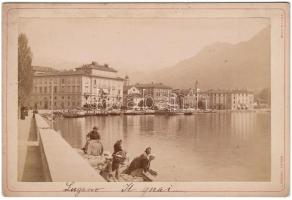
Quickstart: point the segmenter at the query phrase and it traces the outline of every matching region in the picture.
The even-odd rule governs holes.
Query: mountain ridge
[[[226,89],[243,88],[253,90],[260,90],[264,88],[270,88],[270,27],[266,27],[259,32],[249,40],[240,42],[236,44],[217,42],[207,46],[195,55],[179,62],[172,66],[145,74],[143,78],[139,75],[140,80],[144,79],[144,82],[161,82],[174,88],[189,88],[194,86],[196,80],[199,80],[199,87],[204,89],[215,88],[222,88]]]

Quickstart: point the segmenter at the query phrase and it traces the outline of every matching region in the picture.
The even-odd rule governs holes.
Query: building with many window
[[[169,87],[161,83],[155,83],[151,82],[153,83],[141,84],[135,84],[134,87],[140,90],[140,92],[144,98],[151,98],[153,101],[153,105],[160,107],[161,106],[168,103],[171,97],[172,91],[171,87]]]
[[[202,91],[198,88],[196,89],[180,90],[175,91],[178,96],[178,103],[180,108],[208,109],[225,110],[248,110],[254,108],[254,95],[252,92],[245,90],[212,90]]]
[[[125,89],[124,94],[124,106],[128,108],[134,106],[142,100],[145,99],[145,105],[153,105],[149,107],[157,106],[160,107],[162,106],[166,106],[171,99],[172,97],[172,89],[169,87],[161,83],[150,83],[144,84],[138,83],[134,85],[129,85],[125,84],[124,89]]]
[[[122,105],[123,93],[123,87],[124,79],[117,76],[117,71],[107,65],[100,65],[93,61],[91,64],[87,64],[69,71],[45,71],[43,72],[39,71],[34,74],[33,83],[33,91],[32,100],[34,105],[41,109],[71,109],[85,106],[105,108],[112,107],[119,107]]]
[[[208,108],[212,109],[216,109],[220,110],[224,109],[233,110],[249,110],[254,108],[254,94],[251,92],[247,90],[209,90],[205,92],[204,91],[204,95],[207,99],[208,104]]]

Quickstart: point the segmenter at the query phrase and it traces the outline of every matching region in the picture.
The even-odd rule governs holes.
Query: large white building
[[[106,65],[100,65],[93,61],[91,64],[87,64],[69,71],[35,71],[34,73],[32,102],[33,100],[33,106],[37,106],[38,109],[61,109],[72,109],[85,106],[105,108],[114,107],[119,107],[122,105],[123,95],[123,87],[124,79],[118,77],[116,70]]]

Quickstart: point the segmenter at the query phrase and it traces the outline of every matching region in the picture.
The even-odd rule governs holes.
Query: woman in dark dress
[[[115,178],[119,180],[120,174],[120,164],[124,162],[126,158],[126,153],[127,152],[123,151],[122,146],[122,140],[118,140],[114,145],[114,151],[112,155],[113,159],[112,165],[112,169],[113,173],[115,170]]]

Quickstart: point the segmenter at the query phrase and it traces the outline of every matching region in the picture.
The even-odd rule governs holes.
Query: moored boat
[[[84,117],[86,116],[86,112],[81,110],[69,110],[67,111],[63,111],[62,114],[64,118],[75,118]]]
[[[192,115],[194,113],[191,111],[186,111],[185,110],[184,115]]]
[[[155,110],[147,109],[145,111],[144,109],[144,114],[149,115],[155,114]]]
[[[112,110],[107,112],[109,113],[107,114],[112,115],[120,115],[121,113],[121,111],[119,110]]]

